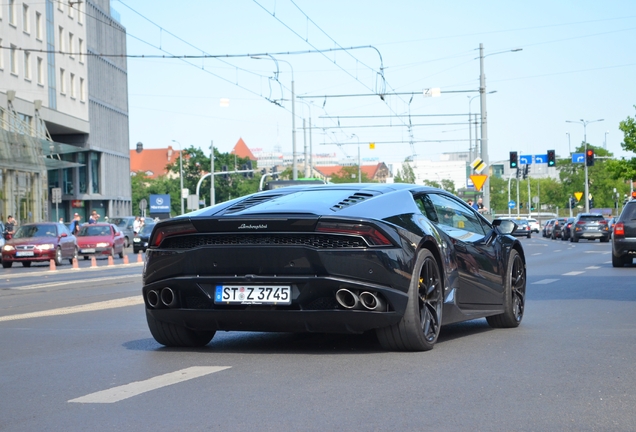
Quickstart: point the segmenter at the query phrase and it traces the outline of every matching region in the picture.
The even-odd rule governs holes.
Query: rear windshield
[[[619,220],[623,221],[636,220],[636,202],[630,202],[625,206]]]
[[[581,221],[600,221],[604,220],[604,217],[601,215],[583,215],[578,219]]]

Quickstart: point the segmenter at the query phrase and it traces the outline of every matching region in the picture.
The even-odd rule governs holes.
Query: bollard
[[[123,264],[129,264],[129,260],[128,255],[124,255],[123,260]]]
[[[97,267],[96,261],[96,257],[94,256],[92,256],[91,259],[91,267]]]
[[[110,256],[109,254],[108,259],[108,266],[110,266],[114,265],[114,260],[111,254]]]
[[[74,259],[73,257],[72,264],[72,268],[75,269],[79,269],[78,260],[76,256]]]
[[[55,261],[56,260],[52,259],[50,261],[50,271],[56,271],[56,266]]]

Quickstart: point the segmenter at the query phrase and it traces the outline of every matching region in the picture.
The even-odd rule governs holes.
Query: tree
[[[611,161],[608,165],[608,170],[611,172],[614,179],[635,181],[636,177],[636,157],[632,157],[631,159],[624,159]],[[619,130],[623,131],[624,137],[621,147],[626,151],[636,153],[636,118],[629,117],[619,123]]]
[[[398,170],[397,174],[395,175],[394,180],[397,183],[402,183],[415,184],[415,175],[413,169],[406,160],[402,164],[402,170]]]

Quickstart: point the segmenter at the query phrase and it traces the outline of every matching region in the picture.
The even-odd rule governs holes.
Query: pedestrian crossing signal
[[[548,150],[547,153],[547,159],[548,167],[553,167],[556,165],[556,161],[555,150]]]
[[[510,162],[510,167],[511,169],[515,169],[518,168],[518,154],[515,150],[515,152],[510,152],[509,160]]]

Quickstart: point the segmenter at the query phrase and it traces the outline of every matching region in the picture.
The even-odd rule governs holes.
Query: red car
[[[32,262],[48,261],[54,259],[57,265],[61,265],[64,259],[68,259],[70,263],[76,258],[78,249],[76,239],[62,223],[48,222],[25,224],[18,229],[10,240],[7,240],[2,249],[2,266],[9,269],[14,262],[21,262],[24,267],[29,267]]]
[[[86,260],[92,255],[106,255],[115,256],[117,253],[121,259],[124,255],[125,240],[126,241],[124,233],[118,229],[115,225],[107,223],[83,224],[77,235],[77,242],[79,249],[79,255],[83,255]]]

